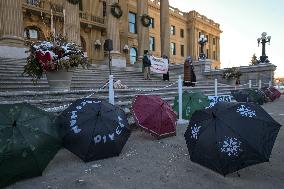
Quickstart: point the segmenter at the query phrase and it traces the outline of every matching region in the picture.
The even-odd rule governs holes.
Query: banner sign
[[[150,68],[152,72],[166,74],[168,71],[168,60],[166,59],[154,57],[155,56],[150,56],[151,66],[151,68]]]
[[[215,106],[216,103],[221,102],[231,102],[231,96],[229,95],[222,95],[218,96],[208,96],[209,102],[210,100],[210,105],[207,107],[206,108],[206,109]]]

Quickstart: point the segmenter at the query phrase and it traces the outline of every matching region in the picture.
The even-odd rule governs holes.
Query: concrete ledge
[[[16,58],[18,59],[27,58],[28,54],[24,52],[28,50],[27,48],[16,47],[2,46],[0,44],[0,57],[3,58],[11,58],[15,59]]]

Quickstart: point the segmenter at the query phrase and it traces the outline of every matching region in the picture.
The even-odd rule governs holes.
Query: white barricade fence
[[[65,105],[49,108],[44,108],[43,110],[47,111],[48,112],[56,112],[63,111],[69,107],[72,103],[70,103]],[[104,85],[97,90],[91,90],[89,91],[94,91],[93,93],[87,96],[81,98],[81,99],[86,98],[90,98],[97,93],[103,90],[109,83],[109,81],[107,81]]]
[[[168,72],[168,59],[159,58],[152,56],[150,56],[151,66],[150,68],[152,72],[164,74]]]
[[[260,81],[259,79],[258,89],[261,89],[262,85],[261,79]]]

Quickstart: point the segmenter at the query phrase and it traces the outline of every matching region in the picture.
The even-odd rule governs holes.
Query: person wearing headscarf
[[[168,69],[167,73],[163,74],[163,80],[165,81],[169,81],[169,63],[170,65],[169,58],[165,55],[162,56],[163,59],[167,59],[168,61]]]
[[[183,85],[186,86],[195,86],[196,78],[196,76],[194,72],[194,68],[192,64],[192,58],[189,56],[188,56],[185,61],[184,64],[184,80]]]

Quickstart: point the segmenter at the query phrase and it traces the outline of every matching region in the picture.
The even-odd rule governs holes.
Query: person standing
[[[142,62],[143,62],[144,72],[144,80],[151,80],[150,75],[150,71],[151,63],[150,59],[149,52],[148,50],[144,50],[144,54]]]
[[[184,78],[183,85],[186,86],[195,86],[196,78],[196,74],[195,76],[194,69],[192,63],[192,59],[189,55],[189,57],[187,57],[184,63]]]
[[[167,73],[163,74],[163,80],[165,81],[169,81],[169,63],[170,65],[169,58],[165,55],[162,56],[163,59],[167,59],[168,61],[168,69]]]

